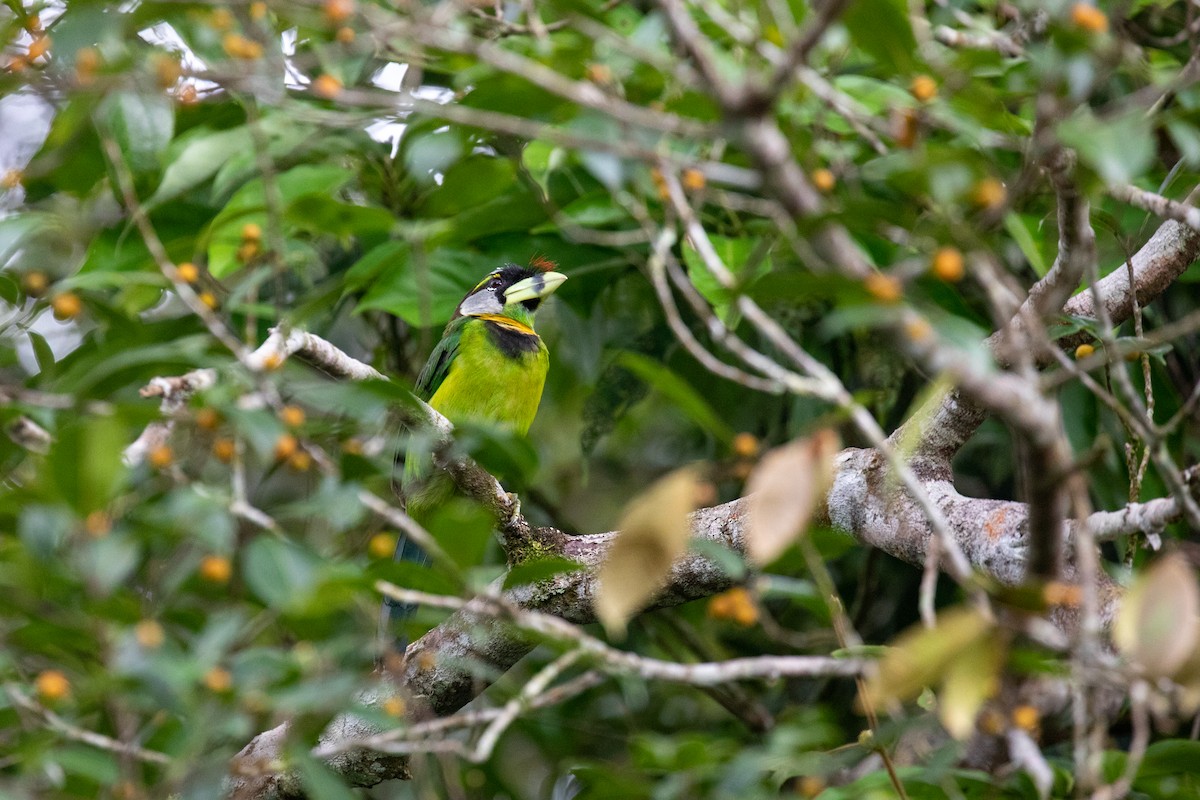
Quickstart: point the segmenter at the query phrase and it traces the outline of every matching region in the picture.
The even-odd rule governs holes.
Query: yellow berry
[[[902,295],[902,283],[894,276],[876,272],[871,272],[864,281],[865,288],[876,300],[886,303],[896,302]]]
[[[212,27],[218,30],[227,30],[233,26],[234,22],[234,18],[232,14],[228,9],[222,8],[217,8],[212,12],[211,19]]]
[[[287,459],[287,463],[290,468],[298,472],[304,472],[311,468],[312,464],[312,456],[307,452],[303,450],[298,450]]]
[[[102,538],[110,532],[112,527],[112,518],[106,511],[100,510],[94,510],[87,515],[84,522],[84,529],[89,536],[93,538]]]
[[[94,80],[96,71],[100,68],[102,61],[99,51],[93,47],[82,47],[75,53],[75,74],[77,82],[83,85],[90,85]]]
[[[45,273],[36,270],[25,273],[22,277],[21,282],[23,290],[30,296],[37,297],[43,294],[49,286],[49,281]]]
[[[1040,719],[1040,715],[1038,711],[1034,706],[1028,705],[1020,705],[1013,709],[1011,716],[1013,724],[1017,727],[1028,732],[1033,732],[1037,729]]]
[[[213,455],[219,460],[225,463],[231,462],[236,454],[236,445],[233,439],[223,437],[217,439],[213,442],[212,449]]]
[[[202,680],[205,687],[210,691],[216,693],[224,693],[229,691],[232,687],[232,676],[229,671],[221,667],[213,667],[205,673]]]
[[[199,566],[199,573],[201,578],[209,583],[222,584],[226,583],[230,580],[232,573],[232,565],[227,557],[216,555],[209,555],[202,559]]]
[[[925,75],[918,75],[912,81],[910,85],[910,92],[914,98],[923,103],[928,102],[936,97],[938,89],[936,81],[931,76]]]
[[[173,462],[174,458],[172,449],[166,444],[155,446],[148,454],[148,461],[150,465],[156,469],[164,469],[170,466]]]
[[[395,553],[397,542],[397,538],[394,534],[386,532],[381,532],[372,536],[368,544],[368,551],[371,556],[378,559],[391,558]]]
[[[246,60],[254,60],[262,57],[263,49],[261,43],[247,38],[239,34],[230,33],[223,36],[222,45],[226,53],[231,57]]]
[[[257,0],[249,5],[249,14],[251,18],[257,21],[265,18],[267,14],[268,10],[267,4],[261,0]]]
[[[253,222],[247,223],[243,226],[241,234],[244,241],[257,241],[261,240],[262,234],[261,226]]]
[[[70,682],[62,672],[57,670],[47,670],[40,673],[35,680],[35,688],[38,695],[44,702],[53,703],[64,699],[70,695],[71,689]]]
[[[175,85],[182,75],[182,67],[179,58],[160,53],[155,55],[153,59],[153,65],[157,83],[160,88],[166,89]]]
[[[82,303],[78,296],[70,292],[65,292],[56,296],[51,303],[54,317],[62,321],[68,320],[76,317],[82,312]]]
[[[279,418],[287,427],[294,428],[302,426],[305,422],[306,418],[305,413],[302,408],[294,405],[287,405],[280,410],[279,414]]]
[[[343,442],[341,448],[344,453],[348,455],[362,455],[364,451],[362,441],[357,438],[351,438]]]
[[[956,247],[942,247],[935,252],[932,262],[932,271],[935,276],[943,281],[954,282],[961,280],[964,275],[964,260],[962,254]]]
[[[312,84],[312,89],[313,93],[320,97],[327,99],[332,99],[338,96],[342,92],[343,84],[339,79],[332,75],[326,74],[322,74],[315,79]]]
[[[194,418],[197,426],[202,429],[211,431],[216,429],[221,424],[221,415],[215,410],[207,407],[199,409],[196,413]]]
[[[684,169],[681,182],[684,188],[689,191],[699,191],[705,188],[706,184],[706,178],[703,172],[697,169],[692,168]]]
[[[733,453],[739,458],[750,459],[757,457],[760,451],[760,443],[757,437],[750,433],[746,432],[740,432],[734,438],[732,444]]]
[[[178,279],[186,283],[192,284],[199,280],[200,274],[199,270],[192,262],[184,262],[176,266],[176,270]]]
[[[235,256],[239,262],[244,264],[253,260],[261,251],[260,241],[248,239],[244,239],[237,249]]]
[[[1007,194],[1004,185],[997,179],[989,177],[978,182],[974,187],[971,194],[971,199],[974,204],[982,208],[990,210],[1000,208],[1006,202]]]
[[[205,306],[211,310],[216,310],[219,305],[219,301],[213,292],[205,291],[198,294],[198,300]]]
[[[1085,343],[1080,345],[1075,349],[1074,356],[1076,360],[1086,359],[1094,354],[1096,348],[1091,344]]]
[[[262,369],[265,371],[273,371],[281,367],[284,362],[283,357],[277,353],[269,353],[262,358]]]
[[[814,186],[820,191],[824,193],[828,193],[834,189],[836,185],[836,178],[833,172],[826,168],[820,168],[813,171],[810,177]]]
[[[347,45],[354,42],[356,37],[355,29],[345,26],[338,29],[335,35],[336,42]]]
[[[165,634],[161,625],[156,621],[147,619],[137,623],[134,630],[135,638],[139,645],[144,649],[151,650],[159,648],[165,642]]]
[[[323,11],[325,18],[330,25],[339,25],[347,20],[354,14],[356,5],[354,0],[325,0],[323,7]]]
[[[399,718],[403,716],[406,709],[406,705],[403,699],[397,696],[391,696],[383,704],[383,709],[385,713],[394,718]]]
[[[827,785],[821,777],[812,775],[802,777],[796,785],[796,789],[800,796],[806,798],[815,798],[824,791]]]
[[[277,439],[274,450],[275,460],[285,460],[291,457],[298,449],[299,443],[295,436],[288,433],[284,433]]]
[[[1102,11],[1089,3],[1079,2],[1072,6],[1070,15],[1072,23],[1077,27],[1089,33],[1098,34],[1106,32],[1109,26],[1108,19]]]

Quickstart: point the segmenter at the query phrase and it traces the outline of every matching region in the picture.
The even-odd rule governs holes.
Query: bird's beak
[[[509,287],[505,292],[505,304],[512,304],[537,299],[542,299],[553,293],[567,279],[567,275],[557,272],[547,272],[536,274]]]

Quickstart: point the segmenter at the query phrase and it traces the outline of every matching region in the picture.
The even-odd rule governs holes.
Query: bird
[[[491,271],[461,300],[418,377],[413,392],[456,426],[465,423],[485,424],[518,435],[525,435],[535,420],[549,367],[548,349],[533,327],[534,316],[541,303],[564,283],[568,276],[555,270],[557,264],[542,257],[534,257],[527,268],[508,262]],[[434,470],[428,453],[406,453],[400,490],[408,515],[422,525],[431,513],[455,494],[454,484],[447,474]],[[396,637],[394,645],[402,654],[407,642],[397,629],[415,611],[415,605],[390,601],[385,602],[384,623]],[[399,538],[394,559],[424,564],[429,558],[422,548],[408,537]]]

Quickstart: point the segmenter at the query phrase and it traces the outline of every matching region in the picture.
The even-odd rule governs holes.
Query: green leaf
[[[260,536],[246,548],[242,566],[242,574],[248,586],[266,605],[279,609],[293,609],[304,606],[312,590],[316,571],[314,558],[298,547],[270,536]]]
[[[54,367],[55,361],[53,351],[49,344],[43,335],[33,330],[26,331],[40,372],[45,373],[49,372]]]
[[[101,113],[120,147],[131,169],[136,173],[152,171],[159,167],[159,158],[172,139],[174,131],[174,109],[172,101],[164,94],[141,94],[122,90],[108,96],[101,108]]]
[[[144,204],[148,210],[189,190],[213,177],[228,160],[251,146],[249,132],[244,128],[216,131],[203,127],[190,131],[174,143],[176,148],[182,144],[177,155],[168,160],[162,179],[156,191]]]
[[[1084,107],[1058,125],[1057,133],[1063,143],[1075,148],[1081,160],[1109,184],[1128,183],[1143,174],[1153,161],[1155,154],[1155,140],[1150,121],[1141,110],[1133,111],[1115,119],[1102,121],[1096,118],[1090,109]]]
[[[367,254],[372,259],[360,269],[358,264],[351,270],[357,282],[366,273],[376,270],[377,277],[356,309],[356,314],[374,309],[386,311],[399,317],[409,324],[420,327],[440,325],[448,321],[460,301],[496,264],[493,258],[475,253],[447,248],[435,249],[416,258],[407,247],[387,243],[379,254]],[[389,268],[385,268],[386,259],[399,259]]]
[[[916,41],[909,21],[907,7],[902,0],[857,0],[848,5],[842,19],[856,44],[879,62],[879,69],[887,74],[908,73],[915,67]]]
[[[508,571],[505,577],[503,588],[507,590],[514,587],[538,583],[558,575],[579,571],[584,566],[576,562],[562,557],[553,556],[545,558],[540,558],[522,563]]]
[[[438,217],[449,217],[490,200],[505,192],[515,182],[515,171],[512,162],[507,159],[480,155],[474,155],[457,162],[446,171],[441,185],[430,193],[422,207],[423,215]]]
[[[615,363],[631,372],[664,396],[704,430],[723,442],[731,442],[736,433],[701,395],[698,391],[680,377],[659,362],[644,355],[628,351],[621,351],[617,356]]]
[[[113,417],[94,416],[75,419],[58,430],[48,457],[48,489],[62,498],[82,516],[103,508],[125,480],[126,468],[122,460],[123,449],[128,443],[124,427]]]
[[[1050,269],[1046,258],[1034,237],[1037,225],[1037,221],[1010,211],[1004,218],[1005,229],[1017,244],[1026,259],[1039,277],[1044,277]]]

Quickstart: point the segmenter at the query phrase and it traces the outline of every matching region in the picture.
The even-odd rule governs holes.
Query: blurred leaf
[[[47,488],[65,500],[82,516],[104,508],[124,480],[127,471],[122,459],[123,449],[128,443],[124,428],[115,417],[89,416],[71,421],[58,430],[48,457],[49,474],[45,477],[52,483]]]
[[[855,43],[879,62],[883,71],[889,74],[910,72],[915,64],[916,40],[909,22],[907,6],[900,0],[860,0],[849,4],[843,16],[843,20]]]
[[[696,508],[702,485],[699,470],[694,467],[686,467],[667,474],[627,505],[598,576],[595,605],[597,616],[611,636],[622,636],[629,618],[655,596],[676,559],[685,553],[691,533],[690,513]]]
[[[166,164],[162,179],[153,195],[145,201],[145,208],[150,209],[191,189],[214,176],[230,157],[251,147],[249,131],[245,128],[217,131],[203,127],[190,130],[173,144],[180,152]]]
[[[917,625],[904,632],[891,643],[874,676],[868,681],[866,689],[871,702],[877,705],[892,700],[904,701],[916,697],[924,687],[938,684],[945,678],[952,663],[968,650],[977,646],[992,634],[992,625],[976,609],[957,607],[939,614],[934,628],[930,629]]]
[[[169,144],[174,134],[174,108],[171,100],[165,94],[144,94],[126,91],[121,91],[109,95],[102,106],[101,113],[120,147],[131,169],[136,173],[154,170],[159,167],[159,157]]]
[[[514,587],[538,583],[559,575],[571,573],[583,569],[583,565],[563,557],[553,556],[526,561],[512,568],[506,574],[503,587],[506,590]]]
[[[736,433],[695,389],[661,363],[641,354],[629,351],[623,351],[617,354],[615,363],[631,372],[660,393],[701,428],[723,442],[732,441]]]
[[[43,335],[33,330],[28,330],[27,333],[39,370],[44,373],[53,369],[55,362],[53,351]]]
[[[818,509],[833,478],[835,457],[840,448],[839,438],[834,430],[823,429],[808,437],[798,439],[767,453],[752,472],[746,484],[747,509],[746,552],[749,559],[761,566],[771,563],[799,536],[804,533],[814,513]]]
[[[1196,576],[1183,555],[1170,554],[1157,560],[1140,575],[1122,599],[1113,626],[1113,641],[1121,652],[1139,665],[1150,677],[1169,677],[1183,666],[1198,644],[1200,609],[1200,591],[1196,584]]]
[[[1063,143],[1076,149],[1081,160],[1098,173],[1103,180],[1110,184],[1130,182],[1142,175],[1154,158],[1155,138],[1151,131],[1149,121],[1142,111],[1136,110],[1111,120],[1099,120],[1086,106],[1058,125],[1057,132]]]
[[[362,260],[372,259],[362,270],[375,269],[379,275],[356,308],[356,313],[374,309],[386,311],[399,317],[409,324],[420,327],[440,325],[447,322],[461,300],[496,264],[492,258],[471,252],[441,248],[416,256],[408,248],[387,243],[378,254],[374,251]]]
[[[312,591],[316,572],[314,558],[296,546],[263,534],[246,546],[242,566],[243,577],[252,591],[269,606],[279,609],[297,608],[304,605]]]
[[[957,657],[952,660],[946,670],[938,697],[938,714],[946,730],[957,739],[966,740],[974,733],[977,715],[986,701],[995,695],[999,688],[999,677],[1004,665],[1004,648],[998,636],[983,637],[975,646],[966,649]]]

